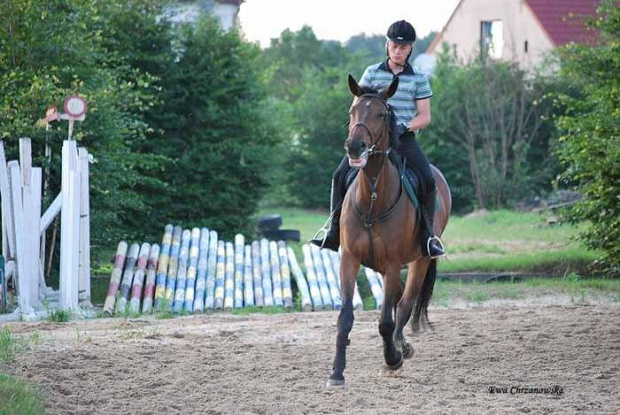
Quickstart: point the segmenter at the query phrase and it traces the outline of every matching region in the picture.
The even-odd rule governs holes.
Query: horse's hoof
[[[383,368],[390,371],[395,371],[401,368],[403,364],[404,360],[402,356],[401,357],[400,359],[396,364],[392,365],[387,364],[389,363],[384,363]]]
[[[404,342],[403,342],[401,346],[402,350],[402,354],[404,359],[410,359],[414,354],[414,350],[410,343]]]
[[[341,379],[330,379],[332,378],[328,379],[326,386],[328,388],[344,388],[345,384],[345,383],[344,379],[340,380]]]

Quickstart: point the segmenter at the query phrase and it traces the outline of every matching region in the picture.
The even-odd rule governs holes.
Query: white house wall
[[[454,14],[441,34],[439,40],[431,45],[429,52],[437,57],[443,49],[442,43],[449,43],[451,51],[455,51],[458,59],[466,63],[476,57],[480,53],[481,22],[501,20],[503,24],[503,35],[504,45],[502,51],[502,59],[518,62],[523,69],[530,69],[539,64],[547,53],[551,51],[554,46],[548,36],[541,27],[536,17],[524,0],[462,0]],[[525,41],[528,41],[528,53],[525,52]]]

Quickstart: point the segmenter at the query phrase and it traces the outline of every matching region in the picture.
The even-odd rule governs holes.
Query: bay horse
[[[346,364],[346,348],[349,343],[348,337],[353,325],[354,318],[352,302],[357,275],[362,264],[383,275],[384,295],[380,313],[379,332],[383,340],[384,367],[389,370],[397,370],[403,365],[403,358],[410,358],[413,354],[413,348],[405,339],[403,331],[415,307],[412,323],[413,332],[418,331],[420,322],[426,322],[428,304],[431,297],[436,276],[436,261],[422,254],[420,236],[422,223],[413,204],[404,193],[399,170],[390,159],[393,112],[386,100],[394,94],[398,86],[398,77],[384,90],[379,92],[362,89],[350,74],[348,78],[349,89],[355,97],[349,112],[349,132],[344,146],[351,166],[362,169],[348,189],[343,204],[340,222],[341,258],[340,268],[342,307],[338,318],[336,348],[332,372],[326,386],[344,386],[344,372]],[[437,236],[441,235],[447,224],[451,207],[451,195],[447,182],[439,170],[431,166],[436,183],[438,201],[434,221],[434,231]],[[403,264],[408,264],[408,273],[404,288],[400,280],[400,271]]]

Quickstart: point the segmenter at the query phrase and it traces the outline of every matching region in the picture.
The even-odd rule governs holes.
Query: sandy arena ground
[[[46,322],[9,324],[12,333],[28,335],[36,332],[40,340],[29,353],[19,356],[15,366],[15,375],[40,386],[49,413],[152,414],[175,413],[227,414],[232,413],[272,414],[397,413],[581,413],[620,414],[620,306],[616,305],[570,306],[483,307],[464,309],[431,309],[429,316],[436,326],[411,340],[416,353],[395,375],[382,372],[381,340],[377,328],[378,313],[374,311],[357,312],[348,354],[347,385],[343,390],[325,388],[334,352],[336,312],[302,313],[239,316],[223,314],[182,317],[168,320],[144,319],[101,319],[60,324]],[[554,394],[515,393],[517,388],[552,388],[557,385]],[[489,393],[490,387],[507,388],[507,394]]]

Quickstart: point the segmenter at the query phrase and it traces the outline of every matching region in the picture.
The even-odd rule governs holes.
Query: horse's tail
[[[432,328],[432,326],[428,319],[427,310],[433,291],[437,273],[437,259],[432,259],[427,270],[420,292],[417,297],[412,322],[412,328],[414,332],[419,330],[422,316],[425,318],[421,321]]]

